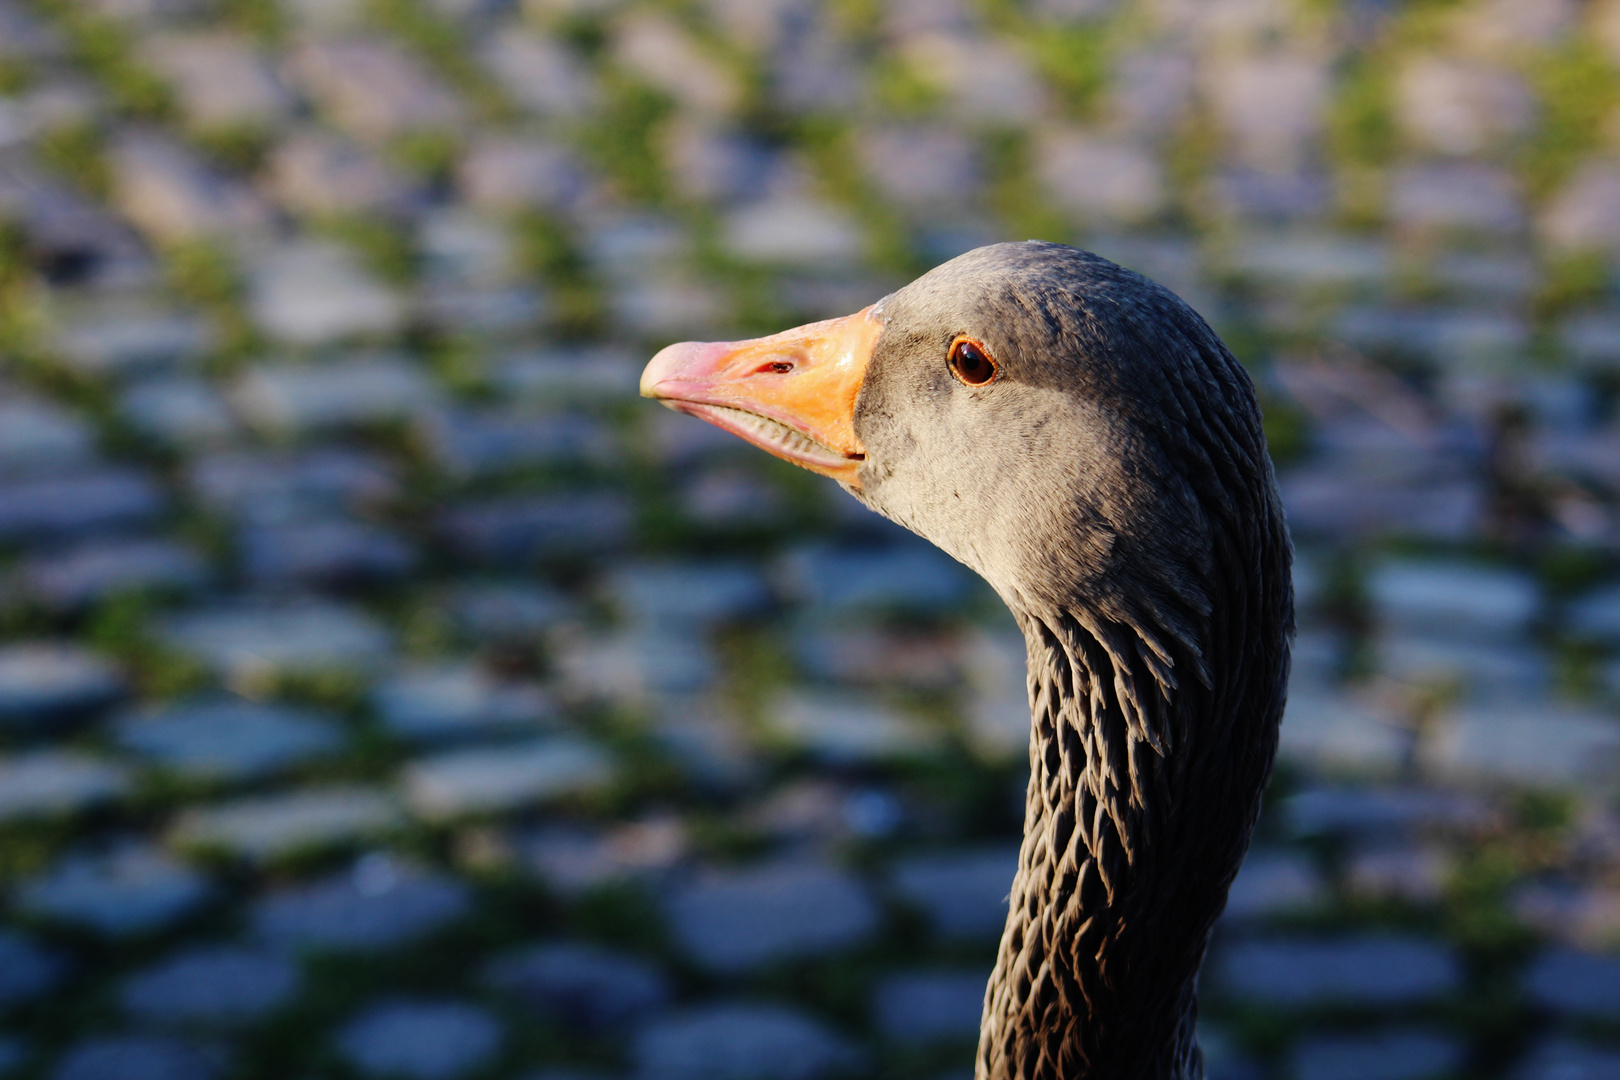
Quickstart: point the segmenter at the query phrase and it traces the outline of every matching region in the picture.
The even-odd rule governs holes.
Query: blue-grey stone
[[[459,881],[423,874],[378,853],[362,857],[350,871],[310,884],[272,893],[257,900],[249,916],[256,937],[270,944],[286,948],[354,952],[372,952],[403,944],[461,918],[470,908],[469,890]]]
[[[526,581],[469,583],[454,588],[444,602],[459,632],[476,643],[491,642],[523,643],[535,641],[555,626],[572,616],[573,608],[563,597],[542,585]]]
[[[1579,1042],[1563,1037],[1555,1037],[1540,1045],[1527,1055],[1517,1068],[1507,1074],[1514,1080],[1620,1080],[1620,1050],[1610,1047],[1601,1047]]]
[[[1229,994],[1275,1007],[1305,1008],[1326,1004],[1369,1007],[1396,1007],[1433,1001],[1453,993],[1462,985],[1462,968],[1451,950],[1438,942],[1407,936],[1368,934],[1334,939],[1290,939],[1240,941],[1227,948],[1220,957],[1211,983]]]
[[[1524,973],[1523,986],[1527,997],[1539,1007],[1559,1012],[1591,1016],[1609,1020],[1620,1019],[1620,957],[1560,949],[1554,949],[1539,956]]]
[[[163,539],[94,541],[67,552],[36,556],[21,566],[23,587],[47,606],[61,610],[77,610],[116,595],[139,591],[192,592],[206,584],[211,574],[204,558],[190,546]]]
[[[29,1056],[29,1048],[22,1040],[6,1036],[0,1036],[0,1075],[6,1075],[15,1071]]]
[[[639,1032],[633,1047],[636,1080],[810,1080],[860,1067],[864,1057],[850,1042],[811,1017],[786,1007],[762,1004],[718,1004],[695,1008],[654,1021]]]
[[[834,609],[894,609],[936,611],[949,608],[965,597],[969,582],[965,571],[947,556],[919,543],[902,542],[880,548],[843,548],[817,544],[796,549],[782,559],[779,568],[781,583],[791,595],[813,606]]]
[[[718,971],[738,971],[774,961],[836,952],[854,945],[876,930],[879,915],[864,886],[853,876],[825,865],[786,862],[741,870],[714,871],[674,891],[666,901],[666,910],[676,942],[699,964]]]
[[[120,403],[120,411],[129,424],[143,434],[170,445],[191,449],[225,442],[237,432],[236,422],[224,400],[210,383],[200,378],[181,376],[147,380],[130,387],[124,394]]]
[[[461,479],[525,468],[578,462],[606,464],[613,460],[616,447],[609,431],[593,418],[577,415],[549,415],[504,409],[476,411],[445,411],[433,414],[419,425],[431,459],[444,472]]]
[[[484,970],[484,982],[559,1020],[566,1028],[596,1031],[613,1028],[659,1009],[669,998],[668,982],[655,966],[633,955],[597,946],[572,942],[557,942],[533,946],[497,957]]]
[[[437,402],[439,395],[434,383],[419,367],[401,358],[387,355],[362,355],[345,361],[320,364],[260,364],[249,369],[237,382],[230,395],[237,410],[253,426],[279,432],[304,432],[351,428],[424,416]]]
[[[600,789],[613,780],[613,763],[606,753],[594,744],[572,736],[551,736],[515,744],[454,750],[415,761],[405,768],[402,779],[408,801],[416,812],[428,818],[448,818],[464,814],[501,812],[551,799],[573,796]]]
[[[638,563],[618,568],[607,577],[606,594],[623,616],[639,623],[688,630],[759,613],[770,600],[764,580],[754,567],[741,563],[719,564],[711,563],[665,564]]]
[[[497,1020],[485,1010],[470,1004],[447,1002],[404,1001],[376,1004],[343,1027],[338,1036],[339,1051],[350,1064],[365,1075],[403,1077],[413,1080],[450,1080],[486,1066],[499,1052],[503,1034]]]
[[[254,1022],[291,1000],[300,982],[297,966],[285,958],[236,947],[207,947],[189,950],[127,979],[122,989],[121,1004],[134,1017],[156,1024],[231,1026]]]
[[[373,703],[384,728],[398,737],[416,740],[452,739],[530,728],[555,719],[555,707],[549,696],[534,682],[500,681],[472,663],[441,667],[405,669],[380,683],[373,692]]]
[[[498,364],[494,379],[497,388],[513,397],[562,408],[620,402],[634,396],[644,360],[621,348],[608,346],[515,353]]]
[[[172,648],[195,657],[231,682],[251,682],[278,675],[336,670],[369,670],[381,664],[391,654],[392,642],[389,633],[378,621],[356,608],[314,601],[288,604],[244,603],[191,611],[171,618],[157,628],[161,639]]]
[[[71,814],[122,796],[131,788],[131,776],[123,765],[89,756],[79,751],[46,749],[27,752],[13,756],[0,755],[0,822]]]
[[[1464,1063],[1467,1048],[1458,1040],[1442,1034],[1412,1030],[1397,1030],[1350,1036],[1310,1035],[1292,1050],[1292,1076],[1299,1080],[1421,1080],[1454,1074]]]
[[[193,701],[124,716],[113,725],[113,737],[120,746],[157,766],[185,776],[206,779],[246,780],[272,774],[294,765],[338,751],[346,742],[342,729],[332,718],[307,710],[230,698]]]
[[[0,542],[62,541],[124,530],[151,522],[165,510],[168,501],[156,481],[145,473],[126,468],[111,468],[67,476],[0,482]]]
[[[64,1053],[51,1075],[54,1080],[211,1080],[223,1071],[220,1053],[172,1038],[151,1036],[115,1036],[89,1039],[77,1044]]]
[[[1256,919],[1308,908],[1321,904],[1328,895],[1327,883],[1311,859],[1303,853],[1257,849],[1250,851],[1230,890],[1224,916],[1228,921]]]
[[[438,528],[452,549],[463,558],[497,564],[523,564],[539,558],[596,553],[621,547],[630,538],[633,516],[629,504],[619,495],[602,491],[561,495],[511,496],[460,504],[441,515]]]
[[[564,694],[584,698],[599,698],[642,706],[669,694],[689,694],[709,688],[718,676],[719,669],[707,635],[663,627],[637,627],[609,635],[574,635],[558,640],[553,658]]]
[[[1475,796],[1413,788],[1363,788],[1317,787],[1302,790],[1282,804],[1284,817],[1293,833],[1302,837],[1337,834],[1361,837],[1396,834],[1423,829],[1470,831],[1490,825],[1496,816],[1487,802]]]
[[[1481,636],[1514,638],[1526,631],[1541,602],[1535,580],[1524,573],[1457,563],[1390,560],[1376,567],[1370,574],[1367,587],[1378,617],[1389,625],[1414,630],[1430,630],[1443,635]]]
[[[0,646],[0,727],[31,727],[86,714],[116,701],[124,691],[124,679],[110,663],[78,645],[64,642],[28,641]]]
[[[373,524],[339,518],[274,525],[251,525],[244,530],[240,540],[245,573],[252,582],[261,587],[311,586],[332,588],[393,581],[406,576],[417,564],[417,553],[408,541],[392,531]]]
[[[1009,891],[1018,866],[1018,847],[1009,846],[912,855],[904,857],[895,864],[889,875],[891,886],[904,901],[922,910],[936,933],[947,938],[997,938],[1007,919]]]
[[[121,375],[148,370],[158,370],[199,359],[213,347],[215,336],[207,321],[200,317],[186,314],[149,310],[144,312],[116,311],[94,319],[74,322],[57,332],[54,342],[56,350],[69,366],[84,374],[94,376]]]
[[[203,505],[234,519],[273,523],[375,509],[392,503],[399,496],[400,484],[395,466],[377,455],[339,447],[321,447],[293,455],[232,451],[201,457],[190,464],[187,475],[190,487]]]
[[[1570,629],[1581,635],[1620,642],[1620,582],[1596,590],[1581,597],[1570,604],[1567,613],[1567,621]]]
[[[30,914],[63,922],[82,925],[111,937],[130,936],[165,929],[183,920],[206,900],[212,891],[205,878],[152,848],[130,844],[99,855],[68,855],[47,872],[23,882],[16,892],[17,907]]]
[[[772,733],[832,764],[860,764],[924,755],[937,747],[939,732],[874,696],[850,691],[802,691],[786,693],[771,703],[765,716]]]
[[[977,1039],[983,1010],[988,972],[941,972],[921,971],[890,974],[879,981],[873,992],[872,1006],[877,1028],[889,1040],[909,1044],[947,1040],[968,1041]]]
[[[403,812],[395,800],[382,791],[360,786],[308,787],[275,794],[242,798],[225,804],[189,807],[177,817],[168,837],[179,846],[223,850],[245,858],[262,860],[292,853],[338,846],[396,831],[404,824]]]
[[[18,933],[0,928],[0,1012],[14,1005],[31,1000],[54,989],[66,974],[67,964],[59,955],[40,946]]]
[[[59,473],[65,468],[86,464],[95,457],[95,440],[93,428],[80,417],[50,401],[12,395],[16,392],[8,388],[6,398],[0,400],[0,474]]]

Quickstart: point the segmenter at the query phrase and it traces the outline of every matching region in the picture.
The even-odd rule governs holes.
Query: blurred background
[[[835,1077],[965,1080],[1020,830],[1027,733],[1022,640],[985,586],[821,480],[633,395],[641,364],[672,339],[746,337],[860,309],[939,261],[986,241],[1039,237],[1084,245],[1168,284],[1216,325],[1256,378],[1299,552],[1301,627],[1279,773],[1204,975],[1203,1041],[1217,1080],[1610,1080],[1620,1070],[1620,728],[1620,1],[1539,0],[0,0],[0,1076],[57,1080],[810,1080]]]

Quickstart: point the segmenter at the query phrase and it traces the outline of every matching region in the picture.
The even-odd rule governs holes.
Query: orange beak
[[[869,307],[850,316],[801,326],[769,337],[729,343],[684,342],[664,348],[651,361],[643,373],[639,392],[676,410],[699,417],[779,457],[857,488],[856,474],[865,452],[854,431],[854,407],[883,324]]]

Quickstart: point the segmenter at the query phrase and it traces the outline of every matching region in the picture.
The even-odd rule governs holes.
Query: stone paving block
[[[422,370],[402,357],[386,354],[361,354],[347,360],[316,364],[262,364],[253,366],[236,382],[230,395],[233,404],[249,423],[266,430],[292,433],[336,430],[424,416],[437,402],[438,390]]]
[[[721,242],[728,253],[742,262],[810,267],[833,267],[853,264],[861,258],[864,244],[860,229],[842,208],[806,199],[777,197],[750,204],[732,211],[723,222]]]
[[[15,821],[68,815],[124,797],[133,787],[129,770],[121,764],[71,750],[42,749],[0,756],[0,821]]]
[[[1298,836],[1341,835],[1360,837],[1398,835],[1427,829],[1467,833],[1491,826],[1497,817],[1489,803],[1480,796],[1418,788],[1356,788],[1319,786],[1304,788],[1284,802],[1282,809],[1290,830]]]
[[[1378,844],[1349,852],[1344,873],[1345,886],[1352,895],[1379,900],[1395,899],[1417,904],[1438,904],[1443,899],[1457,862],[1448,849],[1436,844],[1401,845]]]
[[[629,540],[633,521],[632,511],[623,498],[609,492],[584,492],[566,495],[512,496],[462,503],[441,513],[438,530],[456,554],[468,560],[505,565],[524,565],[536,559],[613,551]]]
[[[543,826],[519,835],[514,845],[523,864],[540,876],[548,888],[567,896],[578,896],[600,886],[663,877],[687,856],[690,845],[687,831],[678,818],[654,816],[606,830],[566,825]]]
[[[957,208],[973,198],[982,180],[976,147],[965,133],[945,125],[880,126],[856,134],[856,154],[869,180],[885,198],[903,209],[917,210]]]
[[[187,545],[163,539],[93,541],[65,552],[37,556],[26,561],[20,568],[22,587],[46,606],[61,611],[76,611],[121,594],[140,592],[171,593],[193,593],[207,584],[212,575],[203,555]]]
[[[215,346],[216,335],[206,320],[194,314],[156,309],[119,309],[115,306],[99,305],[95,313],[70,322],[58,329],[51,341],[55,351],[72,370],[96,378],[169,370],[198,361]]]
[[[1597,1046],[1564,1037],[1553,1037],[1536,1046],[1508,1075],[1515,1080],[1620,1080],[1620,1051],[1608,1046]]]
[[[27,729],[67,720],[93,712],[118,700],[124,694],[124,680],[115,667],[103,658],[75,643],[48,641],[23,641],[0,646],[0,726]]]
[[[878,1031],[887,1039],[904,1044],[919,1044],[940,1041],[977,1042],[989,971],[968,972],[917,971],[889,974],[879,981],[873,991],[872,1010]]]
[[[860,1067],[864,1057],[852,1043],[814,1019],[790,1008],[765,1004],[715,1004],[686,1010],[649,1024],[638,1033],[632,1049],[635,1080],[809,1080]]]
[[[585,346],[566,350],[557,348],[516,351],[502,358],[490,374],[497,389],[518,399],[559,408],[601,405],[622,400],[635,392],[643,365],[637,354],[612,346]]]
[[[281,525],[250,525],[239,538],[245,574],[254,585],[264,589],[308,587],[337,589],[362,585],[394,582],[407,576],[419,562],[414,546],[398,533],[369,523],[336,518]]]
[[[152,522],[166,509],[167,499],[157,483],[145,472],[118,466],[70,475],[0,482],[0,542],[57,542],[125,531]]]
[[[1452,782],[1501,783],[1554,788],[1606,784],[1620,760],[1620,731],[1610,717],[1594,710],[1575,710],[1544,702],[1467,705],[1444,719],[1441,726],[1419,746],[1419,760],[1432,775]]]
[[[158,1025],[232,1026],[253,1023],[290,1001],[299,988],[300,978],[297,967],[283,957],[228,946],[194,948],[171,957],[126,979],[119,998],[125,1011],[139,1020]]]
[[[612,700],[641,705],[664,695],[692,695],[711,688],[720,674],[717,659],[704,634],[664,627],[636,628],[606,636],[569,634],[555,643],[554,660],[563,693],[569,697]]]
[[[265,252],[247,267],[248,311],[256,326],[273,340],[296,346],[315,347],[348,340],[387,337],[402,327],[406,313],[403,298],[362,270],[353,256],[338,245],[322,241],[298,240]],[[258,381],[247,383],[248,405],[269,422],[307,416],[312,404],[308,396],[295,396],[308,385],[284,378]],[[285,411],[292,403],[306,406],[300,413],[290,414]],[[407,383],[394,383],[395,393]],[[349,409],[357,407],[351,396]]]
[[[6,400],[0,400],[0,473],[23,474],[35,472],[59,472],[65,468],[88,463],[95,458],[95,431],[84,419],[51,401],[23,397],[8,389]]]
[[[422,195],[413,182],[371,149],[330,131],[316,129],[293,133],[269,152],[267,164],[269,192],[286,208],[296,213],[317,216],[372,213],[400,214],[409,212]]]
[[[907,855],[896,862],[889,875],[891,887],[906,902],[923,910],[936,933],[945,938],[990,940],[999,936],[1007,920],[1009,891],[1018,866],[1018,847],[1010,844],[1002,847]]]
[[[1519,572],[1455,563],[1400,561],[1391,560],[1374,567],[1366,585],[1377,616],[1386,624],[1412,630],[1427,630],[1451,637],[1515,638],[1525,632],[1540,606],[1539,591],[1533,578]]]
[[[617,1027],[661,1008],[671,995],[667,979],[653,964],[627,953],[582,943],[558,942],[532,946],[498,956],[483,968],[483,982],[560,1021],[569,1030],[600,1031]]]
[[[1571,630],[1584,636],[1620,642],[1620,584],[1612,584],[1581,596],[1567,609],[1567,622]]]
[[[672,891],[665,899],[665,909],[672,933],[683,950],[702,966],[721,972],[737,972],[775,961],[825,955],[854,946],[877,930],[879,914],[862,882],[844,872],[821,864],[788,862],[740,870],[712,871]]]
[[[1229,921],[1261,919],[1315,907],[1325,902],[1329,894],[1328,884],[1312,859],[1306,853],[1252,848],[1231,888],[1223,918]]]
[[[32,915],[83,926],[111,937],[126,937],[167,929],[184,919],[207,900],[213,891],[205,878],[158,850],[132,843],[101,854],[68,854],[47,871],[20,883],[15,893],[17,908]]]
[[[1414,1030],[1397,1030],[1354,1036],[1309,1035],[1291,1051],[1291,1075],[1300,1080],[1422,1080],[1454,1074],[1466,1060],[1466,1048],[1458,1039],[1443,1034]]]
[[[1427,634],[1387,633],[1379,637],[1377,663],[1381,674],[1416,688],[1455,684],[1470,697],[1489,700],[1512,698],[1527,701],[1549,697],[1553,688],[1552,666],[1548,659],[1528,650],[1525,646],[1502,645]]]
[[[1362,698],[1338,691],[1300,687],[1290,691],[1278,752],[1279,759],[1326,771],[1385,776],[1396,774],[1410,757],[1412,736],[1392,722],[1394,718]]]
[[[193,459],[187,467],[187,480],[196,497],[210,509],[235,519],[273,523],[338,513],[376,510],[394,502],[401,492],[396,468],[378,455],[339,446],[324,446],[293,454],[258,453],[235,451],[215,453]]]
[[[970,583],[966,573],[957,563],[935,550],[909,543],[888,548],[866,549],[811,545],[793,550],[782,558],[777,569],[779,582],[788,595],[816,607],[832,609],[881,609],[892,608],[936,611],[949,608],[964,598]]]
[[[346,742],[345,734],[333,718],[308,710],[230,698],[196,700],[126,715],[113,724],[112,736],[120,746],[157,766],[196,779],[247,780],[269,775],[306,761],[339,751]]]
[[[50,1074],[52,1080],[213,1080],[224,1072],[224,1055],[211,1047],[200,1047],[174,1038],[136,1035],[91,1038],[75,1044],[65,1051]]]
[[[1522,985],[1529,1000],[1538,1007],[1561,1013],[1582,1015],[1609,1020],[1620,1019],[1620,958],[1610,955],[1553,948],[1539,955],[1524,972]]]
[[[742,563],[636,563],[616,568],[608,577],[603,592],[625,618],[644,624],[666,626],[684,631],[761,613],[770,601],[765,582],[755,567]]]
[[[1462,162],[1406,165],[1395,169],[1390,181],[1389,210],[1392,220],[1398,225],[1421,230],[1451,230],[1510,236],[1525,228],[1525,211],[1517,180],[1503,169],[1481,163]]]
[[[454,128],[466,119],[461,104],[440,81],[413,56],[386,39],[353,38],[309,41],[291,50],[284,70],[338,126],[365,140],[381,141],[415,132]]]
[[[231,33],[171,33],[156,34],[145,41],[140,50],[141,57],[164,77],[176,94],[181,110],[192,124],[204,129],[238,126],[265,126],[280,123],[294,107],[293,99],[275,75],[268,57],[246,40]]]
[[[109,152],[115,206],[148,238],[158,244],[193,242],[214,238],[262,234],[270,224],[268,209],[247,185],[215,169],[187,146],[154,129],[140,130],[126,129],[114,138]]]
[[[465,916],[471,904],[468,888],[461,882],[417,870],[376,852],[358,860],[352,869],[313,883],[264,894],[253,906],[250,917],[254,935],[266,943],[283,948],[346,952],[373,952],[404,944]]]
[[[251,683],[286,674],[337,670],[368,671],[378,666],[390,655],[392,643],[386,629],[358,609],[320,601],[286,604],[274,604],[251,601],[194,610],[170,618],[158,627],[160,639],[172,648],[195,657],[232,683]]]
[[[20,1039],[7,1036],[0,1036],[0,1075],[9,1075],[18,1069],[27,1059],[29,1055],[29,1046]]]
[[[351,1066],[366,1075],[404,1077],[410,1080],[452,1080],[486,1066],[499,1052],[503,1036],[499,1022],[488,1012],[472,1004],[450,1002],[402,1001],[375,1004],[344,1026],[337,1036],[338,1050]]]
[[[404,814],[396,801],[384,791],[362,786],[312,787],[283,793],[249,797],[211,806],[194,806],[181,812],[170,831],[170,841],[184,847],[222,850],[243,858],[263,860],[314,849],[340,846],[395,831],[404,825]]]
[[[516,643],[533,642],[575,614],[572,605],[562,596],[544,585],[526,580],[507,581],[470,581],[451,587],[444,598],[444,605],[457,630],[473,642]]]
[[[53,990],[68,973],[68,964],[60,955],[37,944],[20,933],[9,930],[0,930],[0,1011],[27,1002]]]
[[[501,135],[484,135],[475,141],[460,160],[457,169],[458,186],[470,204],[481,209],[499,212],[541,208],[565,208],[585,193],[586,183],[582,168],[570,148],[559,141]]]
[[[1336,938],[1251,940],[1235,943],[1221,952],[1210,982],[1232,996],[1275,1007],[1303,1008],[1331,1003],[1349,1006],[1392,1008],[1433,1001],[1458,991],[1464,974],[1455,956],[1445,945],[1419,937],[1366,934]]]
[[[493,34],[480,53],[481,57],[509,95],[526,109],[541,115],[577,116],[591,109],[598,99],[598,88],[588,66],[562,42],[528,27],[508,26]]]
[[[548,694],[535,682],[498,679],[471,663],[444,666],[404,668],[380,683],[373,691],[372,701],[383,726],[396,737],[415,740],[453,739],[533,728],[556,721],[556,708]]]
[[[591,418],[580,416],[546,416],[513,409],[439,411],[429,415],[417,425],[434,463],[448,474],[461,480],[518,469],[575,464],[607,464],[615,458],[615,446],[609,432]]]
[[[924,755],[938,747],[939,735],[916,719],[887,706],[877,699],[848,692],[818,691],[798,691],[784,695],[772,703],[766,714],[767,726],[779,738],[796,747],[802,747],[824,762],[835,764],[867,763]]]
[[[453,751],[415,761],[405,768],[401,780],[408,801],[416,812],[428,818],[440,819],[469,814],[503,812],[545,801],[597,791],[611,782],[614,770],[611,759],[599,747],[579,739],[558,736],[521,743]]]
[[[1037,144],[1037,171],[1045,190],[1062,209],[1086,219],[1113,223],[1143,221],[1163,209],[1168,196],[1163,168],[1151,148],[1120,138],[1101,137],[1082,132],[1056,131],[1044,135]],[[1097,177],[1097,183],[1086,184],[1079,181],[1082,176]]]
[[[760,198],[767,194],[772,184],[779,181],[785,166],[781,153],[760,140],[711,123],[689,121],[672,127],[663,140],[664,155],[674,184],[686,197],[701,201],[729,204]]]

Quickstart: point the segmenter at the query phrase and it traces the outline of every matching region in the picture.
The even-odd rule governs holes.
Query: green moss
[[[315,230],[353,248],[359,255],[366,268],[385,281],[394,284],[408,284],[416,278],[418,257],[413,237],[405,227],[387,219],[363,215],[353,215],[326,219],[316,223]]]
[[[196,131],[191,138],[194,145],[216,164],[229,171],[241,174],[250,174],[260,170],[275,137],[269,130],[257,125],[234,125]]]
[[[1532,312],[1540,321],[1550,320],[1577,308],[1602,304],[1607,298],[1614,281],[1610,260],[1607,254],[1597,251],[1579,251],[1551,256],[1543,265],[1538,289],[1532,299]]]
[[[236,358],[249,352],[257,345],[257,335],[243,308],[243,283],[234,261],[221,247],[205,242],[177,244],[163,252],[163,264],[168,285],[180,297],[207,312],[221,333],[220,355],[224,358]]]
[[[989,169],[988,203],[1004,226],[1010,238],[1064,241],[1071,239],[1073,229],[1067,219],[1053,208],[1036,179],[1031,161],[1032,153],[1028,136],[1021,132],[1002,132],[988,139],[985,156]]]
[[[1280,467],[1300,460],[1308,448],[1310,429],[1309,419],[1300,408],[1280,398],[1268,398],[1262,402],[1262,421],[1269,451],[1274,462]]]
[[[621,196],[632,201],[661,203],[667,195],[664,173],[655,137],[663,121],[673,107],[669,99],[648,87],[619,76],[610,76],[606,81],[604,108],[598,122],[588,125],[581,135],[582,148],[594,164],[605,174]]]
[[[216,0],[215,5],[221,22],[267,45],[281,44],[286,34],[287,27],[284,9],[276,0]]]
[[[35,72],[33,67],[26,59],[10,57],[0,57],[0,96],[7,96],[19,94],[27,90],[34,82]]]
[[[1057,96],[1059,105],[1065,114],[1073,118],[1088,119],[1095,115],[1107,83],[1111,44],[1109,36],[1093,27],[1054,28],[1044,27],[1027,37],[1027,43],[1038,69]]]
[[[601,293],[590,275],[570,229],[562,220],[540,213],[519,214],[513,223],[518,258],[528,272],[548,286],[551,294],[553,326],[564,336],[589,337],[599,333],[605,321]]]
[[[58,3],[51,5],[57,16],[57,25],[67,39],[71,58],[86,70],[107,92],[117,110],[129,118],[163,121],[172,118],[173,97],[162,79],[139,63],[134,56],[127,27],[112,20],[85,14],[81,8]]]
[[[441,185],[449,182],[460,153],[460,142],[454,134],[440,130],[424,130],[406,134],[395,140],[389,148],[391,158],[404,169],[431,185]]]
[[[1555,190],[1584,158],[1603,144],[1605,124],[1620,102],[1620,72],[1596,44],[1579,37],[1561,49],[1538,58],[1531,66],[1529,74],[1542,107],[1541,121],[1524,155],[1521,167],[1532,197],[1543,197]]]
[[[483,120],[508,119],[514,111],[494,82],[490,80],[477,61],[477,54],[469,45],[456,24],[440,17],[417,0],[369,0],[367,10],[372,22],[397,36],[428,63],[442,78],[456,88]]]
[[[104,200],[109,196],[111,188],[111,169],[107,157],[104,136],[100,129],[90,124],[76,124],[53,129],[44,134],[36,143],[38,159],[42,165],[93,198]]]
[[[937,81],[925,78],[908,59],[888,54],[876,63],[872,71],[872,94],[884,112],[899,117],[921,117],[936,111],[944,101],[944,92]]]
[[[1381,168],[1393,159],[1399,147],[1397,126],[1395,121],[1391,67],[1386,57],[1361,57],[1349,67],[1340,85],[1328,118],[1328,146],[1335,161],[1342,166],[1352,168]]]

